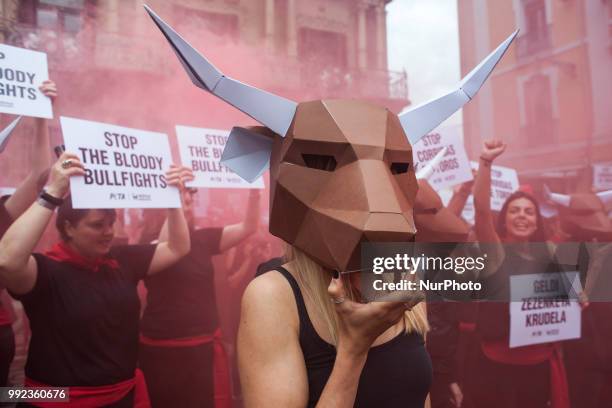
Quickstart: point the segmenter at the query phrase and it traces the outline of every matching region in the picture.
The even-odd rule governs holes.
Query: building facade
[[[298,101],[323,98],[365,98],[384,105],[397,112],[409,104],[406,74],[388,71],[386,43],[386,5],[390,0],[152,0],[147,3],[189,41],[230,76]],[[239,124],[251,124],[251,120],[193,87],[161,34],[144,11],[141,0],[0,0],[0,39],[5,43],[46,52],[49,60],[50,75],[58,84],[61,93],[56,110],[59,114],[172,133],[174,124],[186,124],[203,127],[226,128]],[[10,178],[9,185],[22,175],[23,169],[1,168],[3,176]],[[54,138],[60,140],[58,124],[54,121]],[[30,150],[24,145],[23,156]]]
[[[466,147],[471,158],[477,158],[484,139],[495,137],[508,142],[508,150],[500,159],[500,163],[517,169],[522,182],[534,185],[536,189],[545,183],[558,191],[572,192],[584,178],[580,174],[590,171],[591,166],[612,161],[612,63],[612,0],[458,0],[459,27],[462,75],[466,73],[495,46],[517,28],[521,30],[513,46],[502,60],[477,98],[462,110]]]

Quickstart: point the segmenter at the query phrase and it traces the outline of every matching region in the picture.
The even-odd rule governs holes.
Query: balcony
[[[406,73],[386,70],[364,70],[335,67],[326,67],[319,64],[312,64],[301,62],[296,59],[269,56],[264,62],[266,75],[262,78],[254,78],[250,80],[267,90],[278,90],[282,93],[300,100],[310,100],[322,98],[347,98],[381,100],[392,100],[403,102],[404,107],[408,101],[408,82]],[[250,82],[248,78],[240,78],[246,82]]]
[[[526,59],[543,52],[550,50],[552,47],[552,38],[550,26],[546,25],[536,30],[531,30],[517,38],[517,55],[519,59]]]
[[[56,69],[60,67],[66,71],[79,71],[87,68],[87,62],[92,60],[91,59],[93,49],[91,36],[83,33],[72,33],[68,32],[60,33],[51,29],[35,27],[29,24],[15,23],[6,32],[6,42],[15,46],[39,51],[47,53],[48,63],[50,69]]]

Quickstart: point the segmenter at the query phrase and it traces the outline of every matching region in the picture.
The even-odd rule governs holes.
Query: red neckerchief
[[[54,246],[44,254],[55,261],[69,263],[76,267],[97,272],[101,266],[106,266],[113,270],[118,269],[119,265],[115,259],[105,256],[99,257],[95,259],[90,259],[83,256],[76,252],[65,243],[60,241],[54,245]]]

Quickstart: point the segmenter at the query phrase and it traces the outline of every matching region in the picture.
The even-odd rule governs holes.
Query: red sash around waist
[[[183,338],[169,339],[155,339],[140,335],[140,343],[148,346],[173,348],[178,347],[192,347],[205,344],[213,343],[214,388],[215,408],[232,408],[229,362],[222,341],[222,333],[220,327],[211,335],[201,335]]]
[[[35,407],[48,408],[57,408],[61,407],[80,408],[91,408],[105,406],[119,401],[123,398],[134,388],[134,408],[151,408],[144,376],[141,370],[137,369],[134,377],[128,380],[114,384],[102,386],[95,386],[81,387],[69,386],[69,402],[27,402]],[[50,387],[50,386],[25,377],[25,387]]]
[[[566,373],[561,352],[561,347],[559,343],[554,343],[535,345],[519,348],[509,348],[505,342],[491,341],[481,341],[482,350],[486,357],[493,361],[505,364],[514,365],[533,365],[542,363],[548,360],[550,365],[550,396],[552,408],[570,408],[568,386]]]

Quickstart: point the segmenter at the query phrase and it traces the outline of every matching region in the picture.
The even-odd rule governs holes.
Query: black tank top
[[[386,343],[370,348],[367,359],[360,378],[354,407],[413,408],[423,408],[432,380],[432,368],[430,358],[425,348],[423,337],[417,333],[406,334],[402,333]],[[299,342],[304,356],[309,386],[308,407],[315,407],[331,374],[336,355],[335,347],[323,340],[316,332],[309,318],[302,294],[296,280],[286,269],[280,267],[276,269],[289,281],[295,297],[299,318]]]

